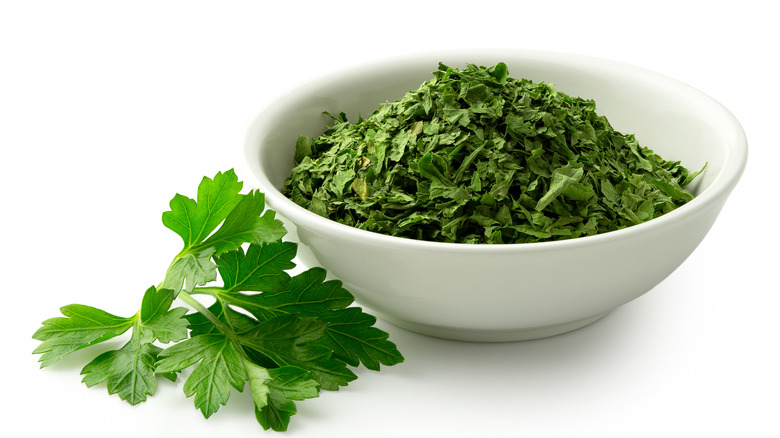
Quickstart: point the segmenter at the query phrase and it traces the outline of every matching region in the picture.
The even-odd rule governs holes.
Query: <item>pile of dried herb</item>
[[[696,176],[678,162],[666,161],[638,143],[633,136],[614,131],[605,117],[596,114],[594,101],[566,95],[548,84],[510,78],[503,62],[488,68],[469,64],[462,71],[441,64],[431,79],[397,101],[384,103],[370,116],[351,125],[343,113],[333,117],[333,124],[318,138],[299,137],[296,145],[295,166],[283,192],[298,204],[322,216],[362,229],[406,238],[461,243],[519,243],[567,239],[607,232],[647,221],[670,211],[694,198],[684,187]]]

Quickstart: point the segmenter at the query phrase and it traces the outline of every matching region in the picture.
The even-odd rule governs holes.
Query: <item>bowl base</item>
[[[459,341],[480,342],[510,342],[540,339],[570,332],[582,328],[599,320],[611,312],[609,311],[594,316],[571,322],[540,327],[519,329],[497,330],[464,329],[427,325],[401,320],[378,313],[377,316],[394,325],[411,331],[430,336]]]

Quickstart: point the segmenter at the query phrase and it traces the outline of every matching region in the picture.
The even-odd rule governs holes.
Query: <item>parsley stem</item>
[[[195,287],[188,293],[191,295],[201,294],[204,295],[209,295],[218,298],[223,289],[219,287]]]
[[[221,321],[207,308],[196,299],[194,298],[188,293],[183,290],[179,292],[178,298],[180,298],[187,304],[207,318],[219,331],[229,336],[234,332]]]
[[[244,360],[250,360],[242,347],[239,339],[234,330],[215,316],[212,312],[196,299],[187,292],[183,290],[179,292],[178,298],[180,298],[187,304],[207,318],[214,326],[232,342],[236,350]]]

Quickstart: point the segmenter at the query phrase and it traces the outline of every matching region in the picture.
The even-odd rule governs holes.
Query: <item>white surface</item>
[[[25,436],[189,436],[272,436],[255,425],[248,394],[234,394],[227,407],[205,421],[182,394],[181,384],[161,383],[157,396],[133,408],[99,388],[86,389],[77,376],[86,356],[77,354],[48,369],[38,370],[31,333],[63,304],[86,303],[118,313],[135,313],[143,290],[157,282],[181,242],[161,224],[160,216],[176,191],[192,196],[200,178],[237,165],[247,127],[263,104],[302,80],[373,58],[432,48],[503,46],[570,51],[628,62],[673,76],[715,97],[734,112],[745,128],[751,148],[746,172],[709,235],[682,267],[650,293],[581,331],[545,340],[503,344],[458,343],[421,336],[381,323],[406,356],[406,363],[376,373],[358,369],[359,378],[346,389],[300,403],[288,437],[375,436],[690,437],[777,437],[780,379],[777,261],[776,196],[778,69],[773,52],[780,35],[768,2],[654,2],[638,7],[631,2],[476,2],[396,2],[358,3],[238,2],[28,2],[0,4],[0,124],[3,249],[3,393],[0,399],[4,430],[22,430]]]
[[[309,247],[318,260],[356,296],[358,301],[374,310],[378,316],[408,330],[449,339],[469,341],[513,341],[537,339],[562,334],[590,324],[608,312],[644,294],[670,275],[695,249],[712,225],[744,169],[748,148],[742,127],[726,109],[707,95],[666,76],[637,67],[600,58],[555,52],[487,49],[430,52],[372,63],[302,86],[270,104],[253,122],[246,140],[246,161],[241,167],[251,185],[264,191],[268,205],[293,223],[300,241]],[[293,146],[301,132],[319,134],[327,128],[322,112],[343,112],[353,121],[360,114],[370,114],[380,103],[397,98],[430,78],[430,72],[440,61],[457,68],[468,63],[491,66],[500,58],[511,71],[521,72],[523,78],[557,84],[559,90],[596,100],[598,113],[608,118],[616,129],[635,134],[639,141],[667,159],[680,161],[694,171],[708,165],[697,184],[695,200],[655,220],[613,232],[562,241],[511,245],[467,245],[396,238],[351,227],[325,219],[294,203],[279,191],[293,166]],[[378,71],[388,76],[375,84]]]

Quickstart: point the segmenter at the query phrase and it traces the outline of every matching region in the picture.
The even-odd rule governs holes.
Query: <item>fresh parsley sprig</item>
[[[193,368],[182,389],[207,419],[227,403],[232,388],[242,392],[248,382],[254,402],[256,418],[263,428],[284,431],[296,409],[295,402],[318,396],[320,389],[336,390],[357,378],[350,368],[362,364],[371,371],[403,362],[403,357],[386,333],[374,326],[376,319],[353,305],[354,298],[337,280],[326,280],[326,270],[316,267],[292,276],[286,272],[295,267],[296,243],[281,240],[287,232],[272,210],[265,210],[264,195],[256,190],[241,195],[242,184],[232,169],[201,180],[195,200],[179,194],[170,201],[170,210],[162,215],[163,224],[181,237],[185,246],[172,260],[160,285],[147,288],[137,313],[130,317],[121,317],[90,306],[73,304],[60,308],[63,316],[46,320],[32,337],[42,342],[33,352],[40,355],[41,367],[49,366],[68,354],[130,332],[130,338],[121,348],[100,354],[82,369],[83,381],[89,387],[105,383],[110,394],[115,394],[134,406],[156,393],[158,375],[174,381],[182,370]],[[208,308],[197,299],[200,294],[210,296],[214,302]],[[177,298],[192,308],[172,307]],[[158,344],[173,344],[164,349]]]

